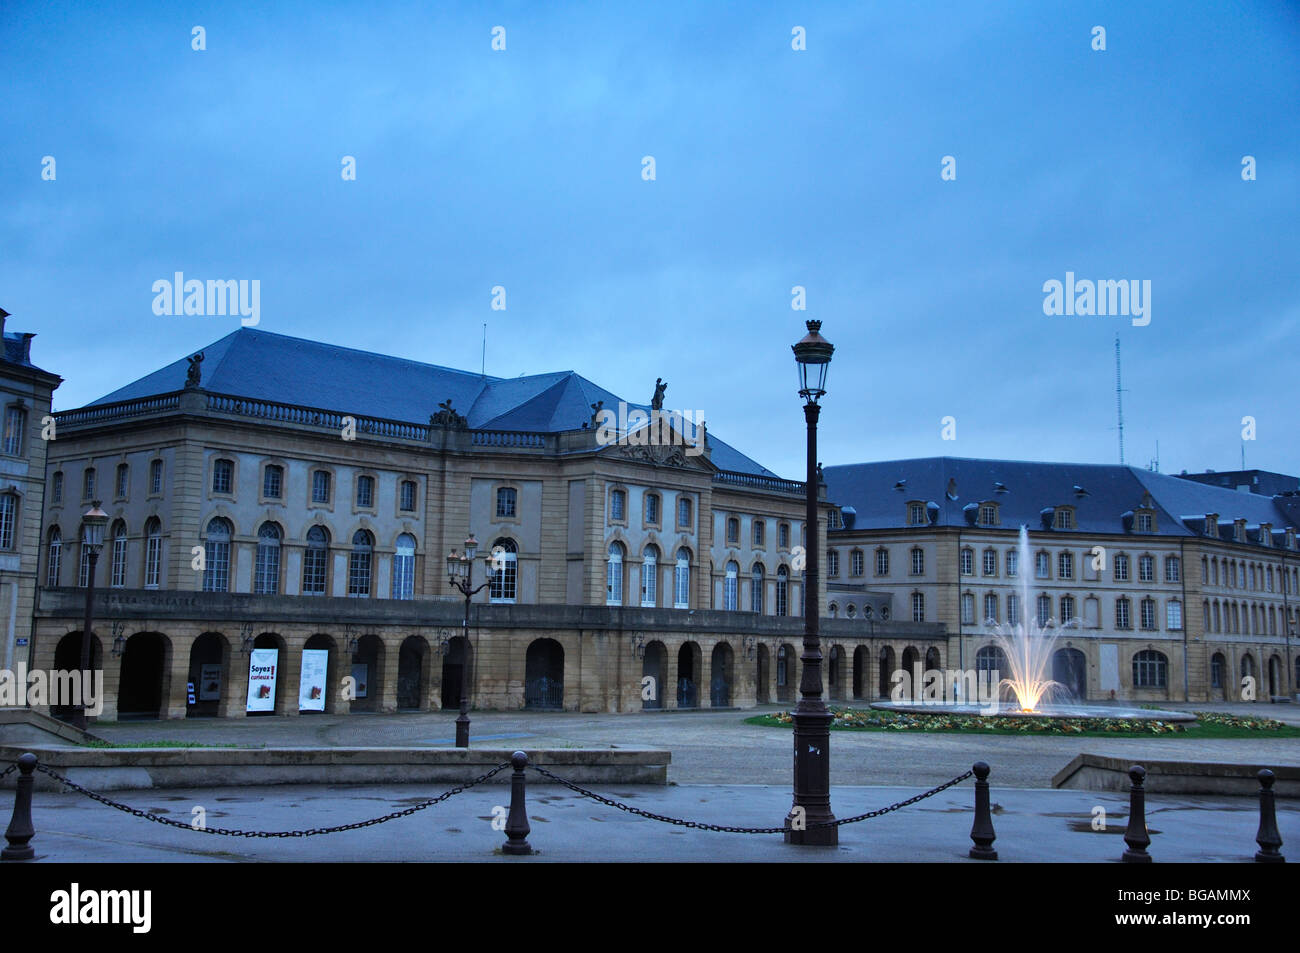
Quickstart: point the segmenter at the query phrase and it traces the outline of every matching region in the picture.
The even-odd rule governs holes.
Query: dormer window
[[[1259,540],[1261,546],[1272,547],[1272,537],[1271,524],[1266,523],[1262,523],[1260,527]]]
[[[979,511],[979,525],[987,527],[993,527],[998,525],[998,508],[996,504],[986,504],[981,505]]]
[[[925,505],[921,502],[912,502],[908,504],[908,525],[915,526],[926,525]]]
[[[1212,538],[1219,538],[1218,525],[1218,514],[1210,513],[1205,516],[1205,535]]]
[[[1154,532],[1154,515],[1148,511],[1141,511],[1136,514],[1136,528],[1138,533],[1150,533]]]
[[[1058,507],[1055,512],[1055,518],[1054,525],[1056,530],[1070,530],[1074,528],[1074,517],[1073,510],[1068,507]]]

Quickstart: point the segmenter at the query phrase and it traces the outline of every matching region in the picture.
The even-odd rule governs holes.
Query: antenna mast
[[[1120,339],[1116,333],[1115,344],[1115,361],[1117,416],[1119,452],[1119,464],[1124,465],[1124,445],[1123,440],[1124,428],[1122,402]]]
[[[487,326],[484,322],[483,327],[482,354],[481,359],[481,376],[485,376],[485,363],[486,341],[486,330]]]

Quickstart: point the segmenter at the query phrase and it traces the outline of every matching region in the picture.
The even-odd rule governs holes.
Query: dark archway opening
[[[651,642],[646,646],[642,669],[642,688],[641,693],[643,710],[659,710],[663,708],[663,694],[666,683],[666,649],[662,642],[656,640]]]
[[[118,699],[118,720],[158,719],[163,705],[167,642],[160,633],[142,632],[128,638],[123,652]]]
[[[201,635],[195,640],[191,648],[188,675],[188,683],[193,686],[194,702],[187,705],[186,717],[215,717],[219,715],[221,700],[228,689],[229,644],[221,633],[209,632]]]
[[[525,662],[525,709],[563,710],[564,673],[564,648],[554,639],[537,639],[528,646]]]

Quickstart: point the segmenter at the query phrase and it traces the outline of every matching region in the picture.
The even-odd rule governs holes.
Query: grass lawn
[[[84,743],[84,747],[103,749],[162,748],[168,749],[213,748],[233,749],[238,748],[262,748],[266,745],[250,745],[230,743],[213,743],[187,742],[171,740],[143,740],[129,743],[118,743],[102,741],[92,741]]]
[[[1142,721],[1106,718],[1071,719],[1043,719],[1001,716],[976,716],[941,714],[916,714],[876,710],[832,707],[832,730],[879,731],[963,732],[1014,735],[1043,734],[1085,737],[1118,737],[1243,738],[1300,737],[1300,729],[1272,719],[1196,711],[1197,722]],[[793,721],[788,711],[747,718],[746,723],[769,727],[790,728]]]

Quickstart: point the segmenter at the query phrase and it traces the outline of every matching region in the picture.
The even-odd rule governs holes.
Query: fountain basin
[[[921,715],[959,715],[977,717],[1005,717],[1055,719],[1083,719],[1094,718],[1128,720],[1176,722],[1192,722],[1197,719],[1194,713],[1180,711],[1134,708],[1105,705],[1075,705],[1057,704],[1041,706],[1035,710],[1027,712],[1017,708],[1012,702],[1002,703],[996,712],[986,710],[984,705],[918,701],[905,702],[878,702],[871,705],[871,709]]]

